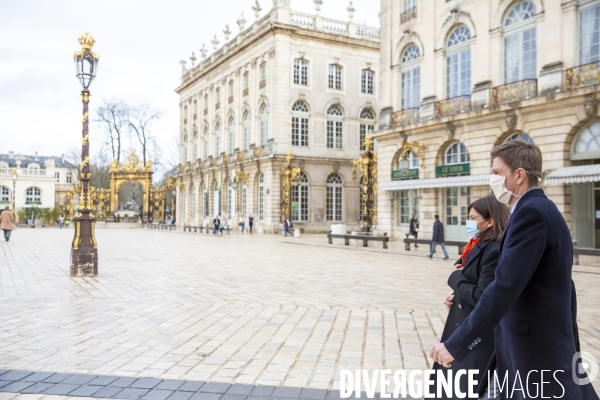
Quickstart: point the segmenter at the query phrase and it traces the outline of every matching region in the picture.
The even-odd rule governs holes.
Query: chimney
[[[61,161],[62,164],[66,163],[65,162],[65,156],[66,155],[62,154]]]
[[[35,155],[35,156],[34,160],[37,161],[38,161],[38,153],[36,150]]]
[[[9,151],[9,156],[8,154],[9,159],[14,159],[15,157],[14,151]]]

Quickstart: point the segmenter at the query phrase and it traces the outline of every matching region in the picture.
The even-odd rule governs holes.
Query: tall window
[[[261,146],[263,146],[267,144],[269,133],[269,122],[268,118],[269,108],[267,104],[266,103],[262,105],[260,113],[261,114],[260,118],[261,124]]]
[[[196,161],[198,158],[198,136],[197,132],[194,132],[192,148],[193,149],[192,154],[192,161]]]
[[[596,4],[591,7],[583,9],[580,13],[580,64],[582,65],[599,61],[600,59],[600,4]]]
[[[404,10],[407,11],[412,9],[416,7],[417,5],[417,0],[404,0]]]
[[[341,178],[337,173],[332,173],[327,179],[327,221],[342,221],[342,200],[343,182]]]
[[[262,63],[260,67],[260,72],[261,88],[265,86],[263,83],[262,85],[263,81],[266,85],[267,75],[267,63],[265,62],[266,63]]]
[[[244,86],[243,87],[245,95],[247,95],[247,91],[249,90],[249,74],[247,71],[244,75],[243,82]]]
[[[66,182],[68,183],[72,183],[73,181],[73,176],[72,172],[67,172],[66,175]]]
[[[193,109],[194,119],[196,119],[195,116],[196,118],[197,112],[197,102],[196,99],[193,103]]]
[[[227,211],[228,215],[228,219],[233,219],[235,215],[236,199],[236,191],[233,187],[233,179],[229,181],[228,186],[228,206]]]
[[[294,84],[299,85],[304,85],[304,86],[308,85],[308,61],[301,59],[294,59]]]
[[[470,161],[468,150],[464,144],[460,142],[456,142],[449,147],[445,152],[444,161],[445,165],[452,165],[456,164],[469,163]]]
[[[217,122],[215,130],[215,157],[219,157],[219,156],[223,150],[222,149],[221,126],[220,122]]]
[[[454,30],[450,35],[447,44],[447,94],[448,98],[471,94],[471,54],[470,47],[468,43],[471,37],[469,29],[465,25],[461,25]]]
[[[205,218],[208,217],[209,213],[209,189],[207,185],[205,183],[204,187],[203,209],[203,213]]]
[[[408,225],[413,215],[419,215],[419,202],[418,198],[419,194],[418,190],[414,189],[412,190],[401,190],[399,198],[399,221],[398,221],[400,225]]]
[[[535,78],[537,77],[536,62],[537,55],[536,42],[536,30],[535,19],[536,9],[534,4],[529,1],[522,1],[513,6],[508,13],[504,22],[504,69],[505,83],[509,83],[521,80]]]
[[[209,156],[209,131],[207,126],[204,131],[204,159],[207,160]]]
[[[10,204],[11,198],[11,194],[9,188],[5,186],[0,186],[0,203],[5,204]]]
[[[26,204],[41,204],[41,189],[40,189],[36,187],[31,187],[26,190]]]
[[[215,92],[215,108],[218,109],[220,108],[220,103],[221,97],[220,92],[220,88],[217,88]]]
[[[375,118],[373,112],[369,109],[362,109],[360,116],[360,147],[361,151],[366,151],[365,142],[366,135],[374,130],[374,122]],[[369,150],[369,151],[373,151],[373,144]]]
[[[420,107],[420,71],[419,58],[421,57],[419,48],[413,44],[408,47],[403,53],[401,65],[402,97],[402,109],[416,108]]]
[[[196,189],[195,185],[192,185],[191,198],[191,219],[193,224],[195,224],[196,216]]]
[[[329,108],[327,112],[327,146],[328,148],[340,150],[343,149],[343,112],[339,106],[334,105]]]
[[[374,75],[373,71],[369,70],[362,70],[361,88],[361,92],[364,94],[373,94],[374,92]]]
[[[233,80],[229,82],[229,103],[231,103],[233,101],[234,97],[234,84]]]
[[[329,88],[332,89],[338,90],[342,90],[342,68],[340,65],[332,64],[333,65],[329,65]]]
[[[229,153],[232,154],[234,153],[236,145],[235,140],[235,134],[236,136],[235,127],[235,118],[231,117],[229,121]]]
[[[309,219],[309,189],[310,189],[308,176],[303,172],[301,172],[299,184],[296,186],[292,187],[292,221],[297,222],[307,222]]]
[[[259,221],[264,221],[265,219],[265,212],[266,204],[265,189],[264,174],[261,174],[259,178],[258,193],[258,217]]]
[[[247,218],[247,199],[248,191],[246,182],[244,181],[242,184],[242,215],[246,216]]]
[[[182,194],[181,204],[182,216],[182,220],[185,222],[187,215],[187,197],[185,193],[183,191]]]
[[[186,106],[184,106],[183,115],[184,124],[187,124],[188,116],[188,107]]]
[[[189,158],[188,139],[187,135],[185,135],[183,141],[183,163],[186,164],[189,162]]]
[[[299,101],[293,104],[292,111],[292,145],[295,146],[305,147],[309,145],[309,110],[308,106],[305,102]]]
[[[206,115],[208,112],[208,94],[205,94],[204,99],[204,114]]]
[[[245,151],[250,149],[251,135],[251,115],[250,111],[246,111],[244,115],[244,147]]]
[[[215,182],[214,191],[214,211],[216,216],[221,216],[222,212],[221,205],[221,190],[218,182]]]
[[[61,182],[60,181],[60,174],[59,172],[55,172],[55,178],[57,183]]]

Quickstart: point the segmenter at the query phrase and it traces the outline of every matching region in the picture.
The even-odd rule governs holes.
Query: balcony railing
[[[414,7],[406,11],[401,14],[401,23],[404,23],[408,21],[417,17],[417,7]]]
[[[537,79],[528,79],[519,81],[495,87],[492,90],[492,104],[495,106],[502,104],[533,98],[537,96]]]
[[[446,117],[455,115],[463,112],[467,112],[471,110],[471,95],[463,95],[439,101],[435,103],[436,118]]]
[[[418,122],[420,117],[420,112],[419,108],[410,108],[406,109],[392,113],[391,116],[391,123],[392,127],[400,127]]]
[[[600,61],[591,63],[566,70],[566,82],[567,90],[571,90],[576,88],[599,84],[600,84]]]

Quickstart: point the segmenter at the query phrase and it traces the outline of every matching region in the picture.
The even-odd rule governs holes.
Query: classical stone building
[[[64,155],[60,157],[49,157],[45,156],[16,154],[12,151],[7,154],[0,154],[0,207],[4,208],[7,204],[12,206],[13,186],[12,173],[15,168],[18,176],[15,185],[15,199],[16,209],[31,207],[53,208],[57,202],[57,194],[72,189],[77,182],[77,167],[65,160]]]
[[[220,49],[216,34],[212,41],[215,52],[207,57],[203,45],[200,64],[196,65],[193,54],[191,69],[182,61],[181,85],[176,89],[181,99],[181,127],[180,172],[178,176],[177,221],[181,224],[210,224],[217,214],[236,228],[239,216],[253,214],[256,225],[270,232],[280,225],[282,204],[281,169],[287,165],[286,156],[291,152],[291,167],[302,169],[291,191],[291,216],[294,227],[312,231],[328,231],[331,224],[344,223],[351,227],[360,227],[360,182],[352,179],[352,160],[359,157],[364,136],[375,128],[378,112],[379,30],[352,23],[354,8],[348,7],[350,23],[321,17],[318,3],[316,16],[293,12],[289,0],[274,0],[272,9],[259,19],[260,5],[255,5],[256,21],[248,28],[243,17],[237,21],[240,32],[233,39],[228,25],[225,30],[225,43]]]
[[[421,216],[421,236],[430,238],[434,214],[438,213],[445,225],[447,239],[466,239],[467,204],[489,194],[490,152],[497,145],[515,138],[532,141],[541,148],[544,158],[542,187],[563,213],[580,247],[600,247],[600,123],[598,111],[600,0],[382,0],[381,25],[380,121],[376,135],[379,157],[379,227],[401,237],[408,232],[408,223],[413,212]],[[422,160],[414,156],[420,149],[417,143],[425,146]],[[409,167],[404,162],[404,155],[408,155]]]

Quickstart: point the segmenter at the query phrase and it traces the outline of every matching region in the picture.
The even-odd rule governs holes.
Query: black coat
[[[452,273],[448,280],[448,284],[454,292],[453,304],[449,312],[441,339],[441,341],[447,340],[458,328],[474,309],[484,291],[494,279],[495,271],[498,263],[501,243],[482,240],[470,251],[465,262],[460,259],[457,263],[463,263],[463,268]],[[494,351],[494,338],[491,331],[487,336],[483,337],[481,343],[460,362],[453,362],[451,368],[453,378],[459,369],[476,369],[480,371],[480,375],[474,378],[484,385],[481,391],[487,387],[487,380],[480,377],[487,377],[486,372]],[[467,393],[468,389],[466,377],[460,381],[461,392]],[[448,370],[435,362],[434,369]],[[437,398],[446,399],[449,397],[443,396]],[[430,393],[437,393],[434,389]]]
[[[441,243],[445,241],[444,238],[444,227],[440,220],[436,220],[434,223],[432,241],[434,242]]]
[[[419,221],[413,218],[411,218],[409,228],[409,233],[413,234],[418,232],[419,226]]]
[[[531,189],[520,198],[509,220],[501,246],[500,257],[494,280],[482,295],[474,310],[444,344],[457,363],[462,362],[494,331],[498,375],[502,380],[507,375],[510,389],[521,380],[531,393],[536,393],[543,379],[544,396],[575,400],[599,400],[591,384],[579,385],[575,383],[572,375],[574,367],[572,361],[577,350],[576,297],[571,275],[573,255],[572,239],[565,220],[555,204],[548,200],[542,189]],[[520,390],[509,392],[505,390],[502,398],[525,399],[525,394]],[[541,370],[553,371],[541,376]],[[529,371],[537,371],[528,376]]]

